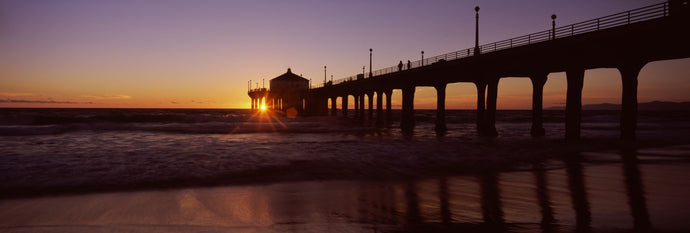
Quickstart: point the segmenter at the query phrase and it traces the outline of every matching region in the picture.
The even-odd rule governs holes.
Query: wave
[[[191,133],[226,133],[237,129],[244,124],[251,124],[251,111],[232,109],[227,110],[223,109],[1,109],[0,114],[0,135],[9,136],[55,134],[87,130],[94,131],[145,131]]]
[[[96,132],[109,132],[140,131],[160,133],[197,134],[261,133],[279,132],[298,133],[312,133],[350,131],[358,131],[363,129],[359,127],[338,127],[347,124],[346,120],[327,117],[315,117],[291,119],[275,114],[254,114],[251,110],[241,109],[0,109],[0,136],[53,135],[85,131]]]
[[[327,125],[317,122],[275,122],[214,122],[192,123],[110,123],[106,122],[92,123],[55,124],[51,125],[0,125],[0,136],[52,135],[84,131],[99,132],[140,131],[163,133],[196,134],[217,134],[260,133],[328,133],[343,131],[358,131],[362,128],[346,128],[335,126],[331,127]]]
[[[0,112],[0,125],[46,125],[80,123],[100,123],[104,122],[117,123],[186,123],[209,122],[229,122],[244,121],[251,115],[251,111],[242,109],[2,109]]]
[[[247,109],[0,109],[0,136],[50,135],[82,131],[144,131],[166,133],[201,134],[250,133],[265,132],[308,132],[312,133],[350,131],[362,131],[367,124],[354,124],[341,117],[310,117],[291,119],[276,115],[256,115]],[[666,112],[662,114],[653,111],[639,113],[640,126],[647,122],[686,121],[690,115],[688,111]],[[583,111],[582,123],[605,123],[612,124],[611,129],[617,127],[619,119],[619,111],[597,110],[595,111]],[[530,110],[498,110],[496,119],[499,124],[514,123],[530,123],[532,115]],[[446,121],[449,125],[456,124],[475,124],[476,110],[446,110]],[[436,110],[415,110],[415,121],[421,124],[434,124],[436,116]],[[546,110],[543,116],[545,123],[561,123],[565,121],[564,111]],[[392,110],[393,126],[400,120],[400,110]]]

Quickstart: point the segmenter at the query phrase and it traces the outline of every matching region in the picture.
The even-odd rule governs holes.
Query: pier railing
[[[627,11],[598,18],[555,28],[491,43],[479,46],[480,53],[483,54],[549,41],[555,39],[565,38],[606,29],[669,16],[670,11],[668,2],[664,2]],[[373,71],[371,76],[367,73],[359,74],[335,80],[329,83],[323,84],[312,84],[311,88],[318,88],[330,85],[335,85],[360,79],[365,79],[386,74],[417,68],[439,62],[449,61],[474,56],[474,47],[466,49],[452,52],[411,62],[410,67],[404,62],[402,70],[397,66],[393,66]]]
[[[248,94],[255,93],[263,92],[267,92],[269,90],[266,88],[255,88],[248,90]]]

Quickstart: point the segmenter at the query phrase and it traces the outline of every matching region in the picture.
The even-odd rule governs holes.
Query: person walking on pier
[[[409,70],[411,67],[411,63],[409,59],[407,62],[407,69]]]
[[[403,65],[402,61],[400,61],[398,65],[398,71],[402,71]]]

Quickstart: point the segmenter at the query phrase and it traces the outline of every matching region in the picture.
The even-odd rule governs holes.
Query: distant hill
[[[690,102],[678,102],[656,101],[652,101],[654,102],[638,103],[638,110],[643,111],[657,111],[664,110],[662,111],[677,110],[681,110],[690,111]],[[595,104],[583,105],[582,110],[618,110],[622,109],[620,104],[605,103]],[[546,108],[552,110],[561,110],[566,108],[563,106],[556,107]]]

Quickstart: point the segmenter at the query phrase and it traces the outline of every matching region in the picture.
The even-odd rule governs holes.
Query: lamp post
[[[373,76],[372,69],[372,54],[373,50],[374,49],[370,48],[370,70],[369,77],[372,77]]]
[[[480,9],[477,5],[474,9],[476,13],[475,18],[476,18],[475,31],[475,40],[474,55],[478,55],[480,52],[480,50],[478,40],[479,36],[478,35],[479,30],[478,23],[479,17],[478,13]]]
[[[421,62],[420,66],[423,66],[424,64],[424,51],[421,51],[421,59],[420,64]]]
[[[327,79],[327,73],[326,75],[327,71],[327,69],[326,71],[327,67],[325,65],[324,68],[324,87],[326,85]]]
[[[552,22],[552,34],[551,39],[555,39],[556,38],[555,35],[555,19],[557,18],[556,14],[552,14],[551,16]]]

